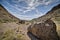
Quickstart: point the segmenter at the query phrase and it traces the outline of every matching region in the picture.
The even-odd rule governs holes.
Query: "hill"
[[[33,24],[38,23],[36,24],[43,23],[47,20],[49,19],[53,21],[56,25],[58,27],[56,27],[59,37],[60,35],[60,4],[56,5],[58,6],[55,6],[48,12],[44,15],[38,18],[36,18],[30,21],[34,22],[33,23]]]
[[[9,22],[13,22],[22,21],[20,20],[14,16],[12,15],[0,4],[0,22],[3,23]]]
[[[31,20],[31,21],[33,24],[30,24],[30,21],[27,22],[26,20],[21,20],[17,18],[8,12],[0,3],[0,40],[31,40],[31,38],[27,35],[27,32],[28,30],[27,29],[30,25],[33,25],[33,24],[38,23],[38,24],[40,23],[43,22],[49,19],[50,19],[55,22],[54,23],[56,24],[57,27],[57,31],[60,36],[60,4],[54,7],[48,12],[44,15],[38,18]],[[30,35],[34,40],[36,40],[37,38],[32,36],[32,35]],[[26,22],[26,23],[25,23]],[[27,24],[26,24],[27,23]]]
[[[36,23],[43,22],[49,19],[56,18],[56,20],[60,20],[59,18],[60,18],[60,4],[58,4],[57,6],[54,7],[44,15],[38,18],[35,18],[36,19],[30,20],[36,22]],[[57,19],[58,18],[58,19]]]
[[[0,4],[0,40],[25,40],[25,36],[26,37],[25,34],[26,33],[28,32],[26,32],[27,28],[26,30],[27,27],[25,23],[25,20],[21,20],[17,18],[11,14]],[[26,39],[27,39],[28,38],[26,38]]]

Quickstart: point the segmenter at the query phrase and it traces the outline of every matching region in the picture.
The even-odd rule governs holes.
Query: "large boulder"
[[[28,32],[32,33],[33,35],[37,37],[41,40],[59,40],[58,37],[56,30],[56,26],[54,22],[53,21],[49,19],[50,20],[48,20],[43,23],[42,23],[31,25],[30,26],[28,29]]]

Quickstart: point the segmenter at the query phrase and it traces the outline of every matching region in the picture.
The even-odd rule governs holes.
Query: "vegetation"
[[[0,4],[0,23],[12,22],[14,22],[21,21],[19,19],[12,15]]]
[[[24,24],[25,22],[24,20],[22,21],[17,18],[15,16],[12,15],[2,5],[0,5],[0,29],[2,30],[0,31],[0,40],[24,40],[24,38],[23,38],[23,34],[17,32],[18,29],[17,29],[18,27],[16,28],[16,30],[13,29],[12,28],[6,28],[6,29],[4,27],[6,27],[5,25],[3,27],[2,24],[4,24],[5,23],[6,24],[6,23],[10,23],[11,21],[12,23],[14,22],[14,23],[18,23],[20,25],[20,22],[21,24]],[[11,23],[10,25],[12,25]],[[8,26],[7,26],[8,27]],[[10,27],[10,26],[9,27]]]
[[[16,33],[16,31],[12,29],[10,29],[6,31],[0,33],[0,40],[23,40],[23,35],[21,34]]]

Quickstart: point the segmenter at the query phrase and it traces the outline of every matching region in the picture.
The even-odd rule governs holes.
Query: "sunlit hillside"
[[[36,23],[40,23],[45,21],[49,19],[53,20],[55,23],[57,27],[56,27],[59,37],[60,35],[60,4],[54,7],[48,12],[43,16],[40,17],[32,20],[31,21]]]
[[[48,12],[44,15],[40,17],[29,21],[23,20],[21,20],[17,18],[11,14],[0,4],[0,40],[30,40],[32,39],[28,36],[27,32],[29,31],[27,30],[29,26],[34,24],[37,23],[38,24],[44,22],[49,19],[51,19],[56,25],[57,32],[60,37],[60,4],[54,7]],[[37,38],[33,36],[31,34],[30,37],[31,35],[34,40],[37,39]]]
[[[24,27],[25,25],[25,21],[23,20],[21,20],[12,15],[1,5],[0,6],[0,40],[25,40],[24,37],[24,32],[22,32],[23,25]],[[24,31],[24,30],[23,29],[23,31]]]

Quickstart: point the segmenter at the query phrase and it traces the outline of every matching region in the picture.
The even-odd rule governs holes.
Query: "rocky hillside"
[[[26,21],[26,23],[25,23],[25,20],[20,20],[17,18],[9,13],[0,3],[0,40],[38,40],[38,38],[35,37],[35,36],[27,34],[28,31],[30,31],[30,29],[29,27],[31,24],[30,24],[30,21],[28,22]],[[39,34],[40,35],[38,31],[34,31],[37,30],[37,29],[35,29],[36,27],[41,25],[43,31],[42,34],[45,33],[43,29],[45,29],[44,25],[45,26],[45,24],[47,25],[46,27],[47,29],[46,31],[50,32],[49,31],[52,28],[52,29],[55,29],[54,26],[51,26],[51,25],[53,25],[53,23],[56,23],[54,25],[56,24],[57,25],[57,32],[58,32],[58,34],[60,35],[60,19],[59,18],[60,18],[60,4],[54,7],[54,8],[52,8],[52,10],[51,10],[48,13],[46,13],[47,14],[38,18],[31,20],[32,23],[33,23],[32,25],[33,25],[32,27],[34,28],[32,28],[34,32],[38,32],[37,34]],[[51,19],[53,21],[51,25],[48,25],[49,24],[43,23],[43,22],[46,22],[46,20]],[[34,24],[34,23],[38,23],[38,24]],[[48,26],[49,26],[49,30],[48,30]],[[39,23],[42,23],[42,24],[39,24]],[[56,33],[56,30],[55,31],[53,30]],[[40,29],[38,29],[39,31]],[[26,30],[29,29],[29,30]],[[30,36],[31,36],[31,39]],[[49,22],[47,21],[49,23]],[[53,34],[55,34],[53,33]],[[33,24],[34,24],[34,25]],[[43,24],[43,25],[42,25]],[[33,26],[34,26],[34,27]],[[42,27],[43,26],[43,27]],[[51,27],[50,27],[51,26]],[[56,27],[56,26],[55,26]],[[44,27],[44,28],[43,28]],[[34,30],[35,29],[35,30]],[[31,30],[32,31],[32,30]],[[28,35],[29,35],[29,36]],[[46,36],[46,35],[45,36]]]
[[[30,25],[28,29],[28,33],[31,33],[38,38],[40,39],[38,40],[60,40],[59,35],[60,37],[60,4],[52,8],[49,12],[42,16],[38,18],[31,20],[33,24]]]
[[[31,20],[32,22],[37,23],[41,23],[49,19],[52,19],[50,20],[54,21],[55,25],[56,23],[57,28],[56,28],[59,35],[60,35],[60,4],[58,4],[58,5],[54,7],[48,12],[44,15],[38,18]]]
[[[12,15],[0,4],[0,23],[12,22],[17,22],[21,21],[21,20]]]
[[[12,15],[0,4],[0,40],[25,40],[26,39],[27,40],[26,36],[27,30],[27,25],[25,24],[25,20],[21,20]]]
[[[44,15],[38,18],[33,19],[32,21],[39,23],[39,22],[43,22],[49,19],[55,18],[57,21],[60,20],[59,17],[60,19],[60,4],[58,4],[58,5],[54,7],[48,12]]]

